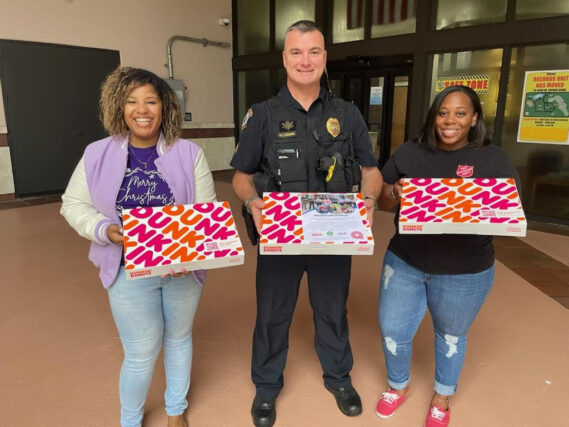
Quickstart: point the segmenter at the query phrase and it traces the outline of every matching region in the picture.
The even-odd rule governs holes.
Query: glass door
[[[393,82],[393,96],[392,109],[391,130],[390,155],[392,155],[395,150],[405,142],[406,138],[406,128],[407,106],[409,79],[409,75],[404,75],[402,76],[396,76]]]
[[[394,151],[407,140],[407,116],[411,67],[403,69],[368,69],[339,72],[335,72],[330,75],[330,87],[335,95],[355,104],[359,109],[368,127],[369,134],[374,152],[382,167]]]
[[[372,145],[376,158],[380,159],[380,148],[383,144],[383,138],[385,133],[383,123],[384,125],[384,100],[386,76],[375,76],[368,79],[369,93],[367,120],[368,130]]]
[[[390,70],[370,70],[368,75],[366,84],[367,98],[366,119],[374,151],[381,167],[398,147],[402,145],[407,139],[407,115],[410,75],[410,71],[400,71],[396,73]]]
[[[346,76],[346,83],[345,100],[354,104],[358,107],[361,113],[364,114],[365,101],[364,88],[365,81],[364,77],[360,72],[355,73],[348,73]]]

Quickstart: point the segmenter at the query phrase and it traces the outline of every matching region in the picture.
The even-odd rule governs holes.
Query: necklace
[[[134,146],[133,149],[128,151],[132,154],[132,155],[136,161],[143,165],[145,170],[147,170],[148,166],[148,164],[152,159],[153,161],[154,154],[158,153],[156,152],[158,151],[154,150],[150,153],[145,161],[140,160],[136,154],[135,151]]]

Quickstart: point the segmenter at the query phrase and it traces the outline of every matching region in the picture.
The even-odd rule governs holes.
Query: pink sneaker
[[[446,411],[441,407],[437,405],[430,406],[430,408],[426,418],[425,427],[443,427],[448,426],[450,417],[450,408]]]
[[[379,400],[376,407],[376,415],[381,418],[387,418],[391,417],[395,413],[397,409],[404,401],[409,393],[407,393],[404,395],[400,395],[393,389],[389,388],[386,392],[382,393],[382,396]]]

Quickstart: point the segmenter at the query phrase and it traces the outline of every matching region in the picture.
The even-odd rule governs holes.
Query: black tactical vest
[[[269,138],[264,150],[261,171],[255,174],[254,182],[259,195],[264,191],[302,192],[358,192],[361,179],[361,168],[354,158],[351,137],[353,123],[346,124],[346,114],[348,103],[340,99],[330,99],[320,116],[310,117],[300,111],[287,107],[279,98],[273,97],[264,103],[267,112],[269,132]]]

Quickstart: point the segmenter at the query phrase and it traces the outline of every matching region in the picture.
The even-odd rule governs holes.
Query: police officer
[[[356,106],[335,98],[319,86],[326,63],[324,36],[313,21],[299,21],[287,29],[283,54],[283,63],[287,73],[287,81],[276,97],[251,107],[244,118],[238,147],[230,164],[236,169],[233,181],[234,190],[252,216],[259,231],[261,212],[264,205],[259,195],[264,191],[307,192],[348,192],[361,190],[365,197],[368,220],[372,223],[374,204],[380,192],[382,180],[372,149],[366,126]],[[255,426],[272,426],[276,417],[275,400],[283,385],[283,372],[287,356],[289,328],[297,298],[301,277],[307,271],[309,295],[315,321],[315,346],[323,370],[324,386],[335,396],[338,407],[347,416],[359,415],[362,410],[360,398],[351,383],[352,354],[349,342],[346,311],[351,265],[351,256],[285,255],[258,255],[256,275],[257,314],[252,353],[252,379],[257,389],[252,408],[252,415]]]

